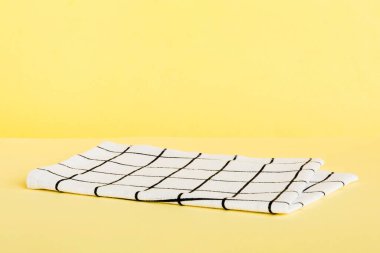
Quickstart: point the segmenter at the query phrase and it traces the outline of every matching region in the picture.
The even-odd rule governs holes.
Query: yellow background
[[[297,1],[223,0],[157,0],[106,0],[0,0],[0,172],[0,252],[7,252],[238,252],[379,252],[379,212],[378,161],[380,116],[380,0],[301,0]],[[179,149],[218,153],[236,153],[259,157],[322,157],[326,162],[324,169],[357,173],[361,180],[291,215],[269,215],[135,202],[25,189],[26,174],[33,168],[54,163],[96,145],[100,138],[148,136],[114,140],[123,143],[143,143]],[[97,139],[48,139],[51,137],[91,137]],[[155,138],[151,136],[187,136],[193,138]],[[30,137],[46,139],[23,139],[19,137]]]
[[[380,125],[380,38],[380,1],[374,0],[248,1],[235,0],[154,1],[34,0],[0,0],[0,137],[96,137],[149,136],[377,136]]]

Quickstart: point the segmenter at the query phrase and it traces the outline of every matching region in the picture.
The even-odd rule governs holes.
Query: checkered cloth
[[[84,153],[76,155],[60,163],[54,165],[38,168],[30,172],[27,178],[27,187],[34,189],[44,189],[105,197],[110,197],[151,202],[164,202],[185,205],[273,213],[290,213],[358,179],[352,174],[331,172],[319,170],[323,163],[322,159],[308,158],[253,158],[237,155],[217,155],[192,152],[188,152],[143,145],[122,145],[109,142],[105,142]]]

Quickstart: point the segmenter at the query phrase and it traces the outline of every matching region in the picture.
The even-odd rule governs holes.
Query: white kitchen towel
[[[104,142],[98,146],[84,153],[76,155],[60,163],[32,170],[27,177],[27,187],[34,189],[47,189],[56,191],[151,202],[164,202],[185,205],[271,213],[288,213],[296,210],[358,179],[355,175],[346,173],[337,173],[319,170],[323,163],[322,159],[310,158],[253,158],[237,155],[218,155],[193,152],[187,152],[144,145],[125,145],[108,142]]]

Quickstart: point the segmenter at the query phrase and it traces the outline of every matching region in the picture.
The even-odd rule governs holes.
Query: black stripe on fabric
[[[177,198],[177,202],[180,206],[184,206],[183,205],[181,202],[181,197],[183,194],[184,193],[180,193],[181,194],[178,194]]]
[[[332,183],[330,182],[338,183],[342,183],[343,186],[345,186],[345,182],[340,180],[332,180],[328,181],[325,181],[320,183]],[[312,181],[309,182],[312,183],[316,183],[318,182]]]
[[[296,179],[304,167],[305,166],[313,159],[311,157],[309,160],[304,163],[296,173],[294,177],[292,179],[284,189],[284,190],[279,193],[274,199],[270,201],[268,205],[268,209],[269,213],[273,214],[272,207],[273,203],[285,192]]]
[[[135,200],[139,201],[138,195],[139,191],[136,191],[134,196]],[[97,194],[96,196],[98,196]]]
[[[259,171],[249,180],[232,196],[232,198],[236,197],[239,194],[252,182],[261,174],[266,166],[272,163],[273,163],[275,158],[272,158],[270,162],[263,165]],[[228,198],[224,198],[222,201],[222,205],[223,209],[228,210],[226,207],[225,203]]]
[[[326,195],[327,194],[323,191],[313,191],[309,192],[304,192],[301,194],[307,194],[318,193],[322,193],[325,197]]]
[[[229,210],[225,205],[225,200],[226,202],[227,198],[223,198],[221,202],[221,205],[224,210]]]
[[[58,180],[55,185],[55,189],[59,192],[60,192],[59,187],[58,189],[60,183],[66,180],[72,179],[76,176],[78,175],[82,175],[87,173],[95,169],[112,160],[122,155],[123,154],[133,146],[129,146],[122,152],[109,159],[105,160],[101,163],[89,169],[84,171],[85,172],[79,173],[74,175],[69,178]]]
[[[304,189],[303,192],[304,192],[318,184],[323,182],[327,180],[329,178],[335,173],[333,172],[332,172],[328,174],[324,179],[309,186]]]
[[[99,186],[95,187],[94,191],[94,195],[96,196],[100,196],[97,193],[98,189],[101,187],[107,186],[113,184],[117,182],[138,171],[148,166],[154,162],[161,157],[161,155],[166,151],[166,147],[165,149],[163,149],[161,153],[152,160],[152,161],[145,165],[140,167],[137,169],[127,174],[116,180],[106,184]]]
[[[222,199],[218,198],[204,198],[198,197],[200,198],[181,198],[180,200],[181,202],[192,201],[200,201],[204,200],[217,201],[222,201]],[[174,198],[170,199],[166,199],[148,200],[144,200],[140,199],[139,201],[148,202],[177,202],[178,204],[178,198]],[[270,201],[264,200],[256,200],[238,199],[230,199],[230,201],[238,201],[257,202],[262,202],[266,203]],[[290,206],[291,204],[291,203],[283,201],[276,201],[276,203],[282,203]],[[183,206],[182,202],[180,205]],[[129,200],[131,199],[126,199]]]

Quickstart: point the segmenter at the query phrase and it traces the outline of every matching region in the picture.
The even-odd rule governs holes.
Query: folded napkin
[[[323,163],[322,159],[308,158],[252,158],[239,155],[221,155],[187,152],[144,145],[125,145],[108,142],[104,142],[89,151],[74,156],[60,163],[32,170],[27,177],[27,188],[53,190],[57,191],[151,202],[162,202],[186,205],[271,213],[289,213],[301,208],[338,189],[358,179],[355,175],[346,173],[337,173],[319,170]]]

